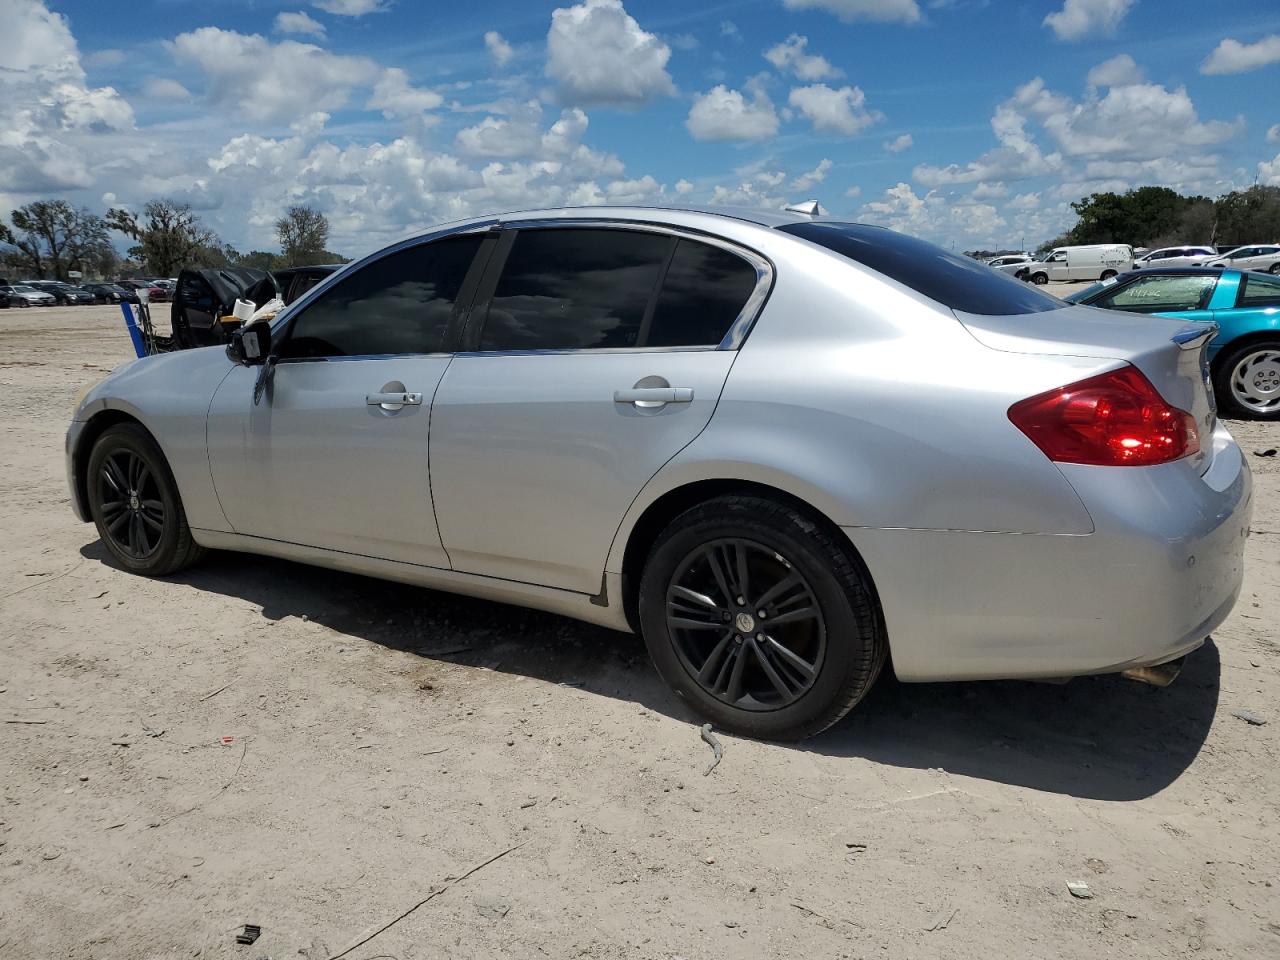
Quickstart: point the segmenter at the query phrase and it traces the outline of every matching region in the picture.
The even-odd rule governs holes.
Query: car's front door
[[[424,565],[447,567],[432,510],[429,473],[430,401],[448,364],[455,311],[481,240],[478,235],[459,235],[397,249],[357,269],[306,303],[287,323],[268,391],[255,403],[254,382],[260,368],[238,368],[219,386],[209,410],[208,439],[212,477],[225,514],[236,533]]]
[[[706,427],[736,354],[736,338],[768,287],[769,267],[749,253],[659,230],[560,225],[506,232],[492,262],[466,330],[466,350],[458,353],[441,382],[432,414],[432,488],[443,543],[456,570],[594,594],[600,590],[606,555],[625,512],[649,479]]]

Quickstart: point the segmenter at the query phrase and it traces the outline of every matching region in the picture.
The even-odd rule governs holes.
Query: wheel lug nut
[[[760,642],[763,642],[765,639],[765,635],[762,633],[757,633],[755,639]]]
[[[735,643],[740,644],[743,642],[743,636],[739,635],[735,635]]]
[[[740,596],[736,598],[737,604],[741,606],[745,604],[745,599]]]
[[[767,619],[767,612],[762,609],[758,611],[758,619]]]

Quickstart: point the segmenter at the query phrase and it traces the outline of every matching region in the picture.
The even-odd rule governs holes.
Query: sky
[[[100,213],[165,197],[187,204],[237,249],[277,249],[273,223],[290,204],[311,204],[329,216],[333,250],[353,257],[448,219],[530,208],[601,203],[778,205],[814,197],[836,216],[885,225],[956,249],[1034,247],[1074,222],[1069,204],[1091,192],[1152,184],[1213,196],[1257,183],[1280,184],[1280,4],[1179,0],[602,0],[441,2],[434,0],[0,0],[0,214],[34,199],[61,197]]]

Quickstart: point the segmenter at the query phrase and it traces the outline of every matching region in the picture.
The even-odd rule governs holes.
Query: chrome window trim
[[[272,324],[272,342],[277,341],[277,334],[283,336],[295,317],[318,296],[347,275],[391,255],[413,247],[457,235],[486,233],[498,223],[497,219],[491,218],[483,221],[450,227],[403,240],[344,265],[304,293],[298,300],[288,306],[278,314]]]
[[[331,356],[327,357],[302,357],[278,358],[274,361],[276,365],[282,365],[299,363],[330,362],[370,361],[404,359],[450,358],[457,354],[447,352],[379,354]]]
[[[550,349],[506,350],[482,350],[460,351],[452,355],[457,358],[468,358],[506,356],[581,355],[585,356],[683,353],[717,352],[723,349],[720,345],[698,345],[697,346],[655,347],[566,348]]]
[[[652,233],[686,239],[720,248],[745,260],[756,269],[756,286],[719,344],[684,347],[625,348],[505,351],[468,351],[457,356],[483,355],[487,356],[548,353],[556,354],[623,352],[667,352],[692,349],[736,350],[740,348],[760,314],[774,284],[775,270],[771,261],[755,250],[715,234],[658,221],[605,218],[533,218],[499,222],[502,230],[549,229],[610,229]]]

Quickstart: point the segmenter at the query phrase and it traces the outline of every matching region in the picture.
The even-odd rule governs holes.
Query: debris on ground
[[[261,930],[260,926],[252,924],[244,924],[241,929],[236,935],[236,943],[241,944],[252,944],[261,936]]]
[[[945,908],[936,914],[925,928],[926,932],[932,932],[945,929],[952,921],[959,912],[959,908]]]
[[[204,696],[198,698],[198,702],[204,702],[216,696],[220,693],[224,691],[236,681],[234,679]]]
[[[1261,726],[1266,724],[1267,720],[1262,718],[1248,710],[1243,709],[1241,710],[1233,711],[1232,716],[1254,726]]]
[[[1260,457],[1275,457],[1279,451],[1278,448],[1267,448],[1254,451],[1254,455]]]
[[[1083,881],[1067,881],[1067,887],[1072,896],[1081,899],[1092,899],[1093,895],[1087,883]]]
[[[709,745],[713,751],[713,759],[704,772],[703,776],[708,776],[716,767],[721,761],[723,754],[723,748],[719,741],[712,732],[712,724],[706,723],[701,728],[700,733],[701,739]]]
[[[480,900],[475,902],[474,907],[480,915],[490,919],[502,919],[510,912],[510,905],[504,901],[498,900]]]

